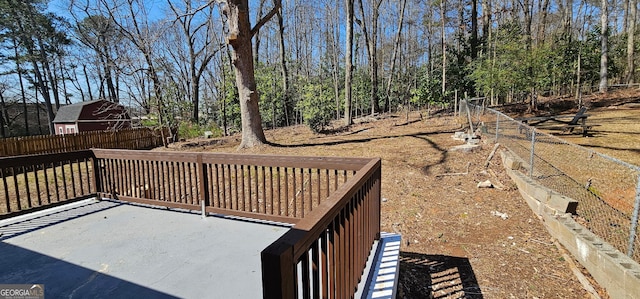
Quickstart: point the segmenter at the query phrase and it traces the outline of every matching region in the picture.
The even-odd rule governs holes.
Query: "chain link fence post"
[[[499,126],[500,114],[498,113],[496,113],[496,117],[495,136],[495,142],[498,143],[499,131]]]
[[[627,254],[629,257],[633,257],[634,251],[634,245],[636,236],[636,232],[638,223],[638,219],[640,211],[640,175],[639,173],[636,188],[634,208],[633,215],[631,220],[631,224],[629,242],[628,250]]]
[[[530,158],[530,162],[529,177],[533,177],[534,166],[535,148],[535,144],[536,132],[535,128],[531,128],[531,139]]]

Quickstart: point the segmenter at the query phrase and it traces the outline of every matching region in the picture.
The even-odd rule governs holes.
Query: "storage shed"
[[[57,135],[72,134],[88,131],[103,131],[107,130],[131,128],[131,119],[125,107],[117,103],[104,100],[93,100],[95,101],[81,102],[60,107],[53,122],[55,129]]]

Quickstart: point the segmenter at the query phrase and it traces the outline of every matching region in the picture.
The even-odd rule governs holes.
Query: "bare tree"
[[[275,5],[270,12],[257,22],[252,29],[249,20],[249,11],[248,0],[227,0],[222,2],[228,29],[227,42],[233,47],[232,60],[236,77],[236,82],[240,103],[242,127],[242,140],[239,148],[247,148],[257,146],[265,143],[266,139],[262,127],[262,122],[258,105],[259,97],[257,91],[254,73],[254,63],[252,49],[252,38],[260,28],[274,16],[281,7],[281,2],[276,0]]]
[[[5,126],[9,119],[7,106],[5,101],[5,97],[4,94],[7,88],[7,84],[5,82],[1,82],[0,85],[0,138],[4,138],[7,137],[7,132],[6,134]]]
[[[396,62],[397,54],[400,45],[400,41],[404,20],[404,14],[407,0],[401,0],[400,15],[398,22],[396,35],[392,55],[390,69],[386,90],[387,104],[387,108],[389,112],[390,110],[391,86]]]
[[[276,14],[278,23],[279,52],[282,78],[283,96],[283,104],[285,115],[287,125],[289,125],[289,116],[288,112],[289,108],[289,99],[290,95],[289,88],[289,72],[287,67],[285,45],[284,22],[281,4],[280,7]],[[274,1],[274,6],[277,5],[275,0]]]
[[[549,12],[550,0],[542,0],[538,2],[539,4],[539,13],[538,30],[536,40],[536,45],[540,45],[544,44],[546,33],[547,18]]]
[[[371,88],[370,92],[371,110],[372,115],[379,111],[378,82],[378,67],[377,38],[378,28],[379,10],[383,0],[373,0],[369,3],[371,7],[370,22],[368,22],[364,11],[363,1],[359,0],[359,5],[362,21],[358,23],[362,28],[366,43],[370,72]],[[369,33],[368,27],[371,28],[371,32]]]
[[[352,103],[352,85],[353,63],[353,51],[354,7],[354,0],[346,0],[345,5],[346,3],[346,41],[345,64],[345,100],[344,113],[345,125],[348,126],[352,124],[352,113],[351,109]]]
[[[442,73],[441,88],[442,96],[444,97],[446,90],[446,60],[447,62],[446,53],[446,11],[445,13],[446,5],[445,0],[440,0],[441,25],[442,33],[441,31],[442,61]]]
[[[186,58],[188,67],[188,72],[185,79],[189,96],[192,106],[192,112],[191,119],[194,123],[198,123],[199,119],[200,93],[200,83],[204,72],[210,62],[221,47],[215,44],[215,31],[211,28],[212,10],[208,5],[204,10],[197,11],[197,8],[192,7],[190,0],[185,0],[183,9],[178,8],[172,1],[168,1],[168,4],[175,17],[176,22],[180,24],[180,30],[183,35],[183,44],[187,47],[188,55]],[[199,23],[196,14],[199,12],[204,12],[204,17]]]
[[[636,0],[628,0],[628,6],[629,12],[627,34],[627,69],[626,80],[627,84],[633,84],[634,80],[635,70],[635,66],[634,59],[635,53],[634,49],[635,47],[635,34],[636,28],[637,8],[637,4]]]
[[[608,75],[607,70],[608,64],[607,59],[608,61],[608,9],[607,0],[601,0],[601,47],[600,70],[600,75],[599,92],[607,92],[608,86]]]
[[[118,97],[114,82],[115,75],[113,70],[115,65],[113,54],[113,47],[120,41],[116,27],[112,20],[102,15],[93,15],[87,10],[84,11],[88,15],[76,23],[75,32],[78,40],[81,44],[95,52],[95,55],[100,64],[100,74],[102,78],[100,81],[100,89],[104,95],[104,89],[103,84],[106,82],[108,98],[111,101],[118,102]]]

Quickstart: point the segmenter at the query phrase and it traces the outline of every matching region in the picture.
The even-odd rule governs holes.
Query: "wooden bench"
[[[575,128],[581,128],[582,132],[582,136],[588,136],[588,131],[592,129],[592,127],[599,126],[595,124],[586,124],[586,121],[589,115],[585,113],[587,109],[586,107],[581,107],[579,111],[574,115],[564,115],[546,116],[536,117],[522,118],[518,119],[524,124],[531,126],[537,126],[543,124],[550,124],[547,122],[552,122],[551,125],[557,125],[549,128],[561,128],[563,133],[572,133]]]

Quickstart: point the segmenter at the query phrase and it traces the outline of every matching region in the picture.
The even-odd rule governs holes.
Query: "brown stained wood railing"
[[[331,194],[329,198],[298,223],[288,232],[262,252],[263,298],[352,298],[364,270],[367,258],[375,240],[380,238],[380,194],[381,164],[379,159],[373,159],[359,170],[349,181]]]
[[[0,158],[0,218],[7,218],[79,199],[96,195],[96,184],[94,180],[92,154],[90,150],[63,153]]]
[[[207,212],[295,224],[291,229],[262,252],[263,292],[265,298],[351,298],[363,273],[368,255],[374,243],[380,236],[380,201],[381,161],[376,159],[318,157],[297,157],[204,153],[183,153],[93,149],[69,153],[0,158],[0,218],[7,217],[66,202],[68,198],[105,197],[161,206],[198,210],[203,202]]]
[[[173,207],[189,209],[199,209],[203,200],[206,211],[210,212],[279,222],[294,223],[315,209],[369,160],[321,157],[294,157],[209,153],[194,153],[148,152],[121,150],[107,150],[93,149],[94,153],[99,165],[100,190],[108,197],[150,204],[158,204]]]

